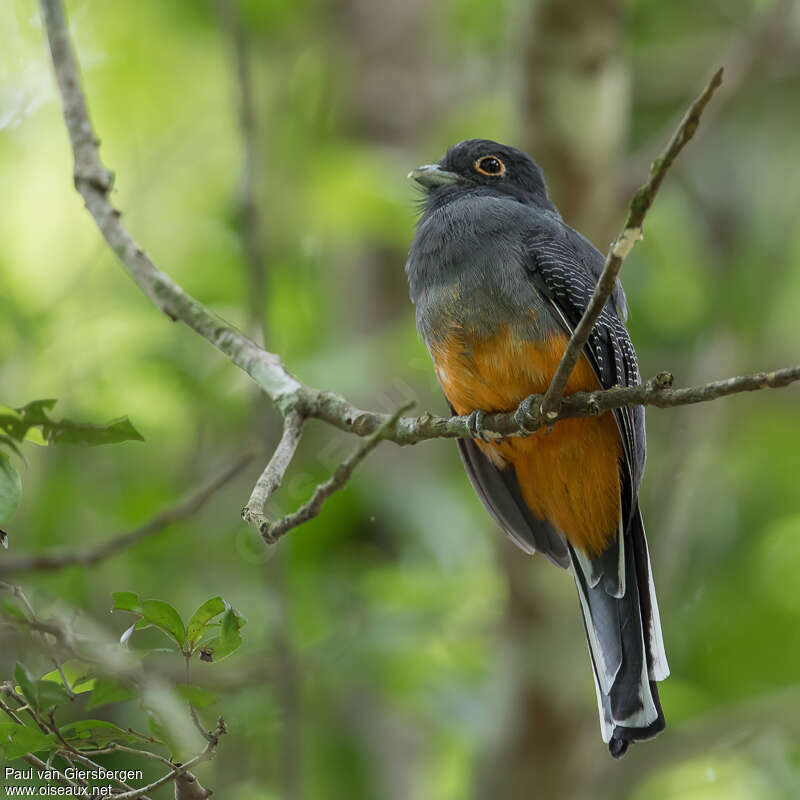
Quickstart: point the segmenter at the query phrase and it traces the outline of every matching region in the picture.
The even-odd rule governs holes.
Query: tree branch
[[[106,542],[83,551],[70,551],[57,553],[27,554],[0,560],[0,577],[14,573],[36,571],[53,571],[76,565],[88,567],[115,555],[166,528],[172,524],[187,518],[199,511],[210,498],[244,469],[253,460],[254,452],[248,450],[216,477],[174,506],[163,511],[139,528],[119,535]]]
[[[330,478],[316,487],[310,499],[296,511],[272,523],[265,522],[259,527],[265,542],[272,544],[292,529],[317,516],[327,498],[344,487],[358,464],[383,440],[396,424],[401,414],[413,404],[406,404],[389,417],[375,432],[365,439],[355,451],[339,466]]]
[[[292,411],[285,416],[283,434],[269,462],[255,485],[248,503],[242,511],[242,519],[261,530],[268,522],[264,515],[264,510],[267,500],[280,486],[301,439],[304,422],[304,418],[296,412]]]
[[[546,418],[540,409],[545,395],[531,395],[514,411],[486,414],[484,421],[484,431],[489,438],[521,436],[564,419],[593,416],[612,409],[640,405],[667,408],[712,401],[724,396],[768,388],[782,388],[800,380],[800,365],[767,372],[759,372],[695,386],[671,389],[673,377],[669,372],[663,372],[642,384],[628,387],[619,386],[594,392],[578,392],[565,397],[555,418]],[[441,417],[425,414],[418,417],[401,417],[393,430],[384,435],[385,439],[401,445],[415,444],[426,440],[444,438],[469,438],[473,435],[468,426],[468,416]],[[389,419],[390,415],[361,410],[348,403],[342,406],[340,397],[335,401],[323,397],[323,404],[313,415],[345,431],[362,436],[370,435]],[[521,429],[515,417],[524,417],[525,430]],[[530,406],[533,410],[525,416],[525,406]]]
[[[720,68],[687,111],[663,152],[652,164],[649,178],[634,195],[631,201],[626,221],[622,231],[611,245],[601,274],[589,303],[573,333],[541,404],[542,411],[549,420],[555,420],[568,381],[596,322],[613,291],[624,260],[641,237],[644,219],[667,172],[682,149],[695,133],[702,113],[714,92],[722,83],[722,68]]]
[[[718,95],[714,104],[705,114],[705,125],[694,139],[699,140],[710,126],[739,95],[753,76],[767,59],[785,47],[787,40],[791,38],[794,27],[791,22],[791,16],[796,4],[794,0],[774,0],[773,4],[755,19],[755,24],[748,30],[737,34],[716,60],[725,66],[725,87]],[[671,121],[665,126],[666,130],[660,130],[647,139],[646,143],[627,159],[623,167],[620,193],[623,199],[634,191],[642,173],[647,168],[650,159],[672,127],[675,122]]]
[[[211,738],[201,752],[183,764],[173,766],[172,770],[153,782],[138,789],[127,791],[113,795],[118,800],[138,800],[164,785],[178,779],[198,764],[211,759],[215,757],[220,736],[228,731],[223,720],[220,716],[216,729],[211,733]],[[181,789],[176,788],[176,795],[177,799],[193,797],[187,793],[181,794]],[[203,796],[207,797],[208,793]]]

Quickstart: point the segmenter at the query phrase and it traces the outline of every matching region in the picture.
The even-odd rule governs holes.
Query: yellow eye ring
[[[502,160],[495,155],[487,155],[479,158],[475,161],[474,166],[476,171],[484,175],[492,177],[499,177],[503,175],[506,169]]]

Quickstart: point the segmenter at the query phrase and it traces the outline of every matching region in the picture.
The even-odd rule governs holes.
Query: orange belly
[[[599,417],[559,421],[550,432],[543,428],[526,438],[514,437],[499,443],[475,442],[497,467],[513,466],[524,500],[535,516],[548,520],[558,528],[573,545],[593,555],[599,554],[616,537],[620,514],[619,464],[621,445],[615,420],[609,412]],[[544,343],[525,341],[505,328],[489,338],[466,340],[460,328],[453,328],[449,335],[430,347],[438,377],[447,398],[457,413],[464,416],[477,408],[486,412],[512,410],[529,394],[545,392],[566,346],[567,338],[562,334]],[[582,355],[567,385],[566,394],[601,388],[586,358]]]

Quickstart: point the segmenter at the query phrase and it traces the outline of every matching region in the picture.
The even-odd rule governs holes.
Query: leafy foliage
[[[0,723],[0,752],[8,762],[30,754],[47,753],[49,759],[67,747],[81,755],[119,745],[137,748],[144,746],[166,746],[170,753],[178,753],[181,746],[164,717],[165,708],[149,707],[145,682],[133,678],[121,679],[91,656],[77,656],[38,677],[23,663],[17,662],[14,669],[9,713],[13,721]],[[192,637],[187,639],[187,629],[179,613],[171,604],[159,599],[140,599],[135,593],[119,591],[114,593],[113,610],[135,615],[137,620],[128,631],[153,627],[163,632],[172,643],[171,653],[188,662],[204,639],[221,630],[206,647],[222,654],[210,660],[219,660],[235,651],[241,643],[240,629],[245,620],[219,596],[206,600],[192,616],[188,628]],[[151,736],[130,728],[124,729],[110,720],[87,717],[61,724],[54,722],[82,695],[86,696],[85,711],[135,700],[146,710]],[[193,714],[218,702],[218,694],[186,682],[173,686],[174,697],[187,704]],[[13,604],[7,603],[2,608],[2,615],[10,625],[25,628],[37,624],[37,618]],[[139,661],[162,649],[144,649],[136,652]],[[222,623],[213,621],[222,614]],[[96,642],[94,649],[104,646]]]
[[[130,441],[144,441],[143,437],[134,427],[127,417],[122,417],[104,424],[78,423],[67,419],[57,420],[50,418],[47,412],[52,410],[57,401],[53,399],[32,401],[16,410],[0,406],[0,429],[15,442],[21,442],[27,439],[39,443],[54,444],[74,444],[95,446]]]
[[[0,405],[0,524],[5,523],[15,513],[21,498],[22,486],[19,474],[11,463],[8,452],[23,458],[19,445],[26,441],[40,445],[57,444],[73,444],[93,446],[131,441],[145,441],[126,416],[101,425],[86,423],[77,423],[67,419],[53,420],[48,414],[58,401],[52,399],[33,401],[17,409]],[[1,534],[5,545],[5,534]]]
[[[194,613],[186,626],[177,610],[167,602],[155,599],[140,600],[139,596],[132,592],[114,592],[112,610],[134,614],[138,620],[123,633],[123,645],[128,643],[134,631],[154,627],[166,634],[175,644],[180,652],[189,658],[199,650],[201,660],[206,662],[219,661],[235,652],[242,643],[240,630],[247,620],[221,597],[213,597],[203,603]],[[219,634],[211,636],[219,628]],[[221,615],[221,621],[214,622]]]

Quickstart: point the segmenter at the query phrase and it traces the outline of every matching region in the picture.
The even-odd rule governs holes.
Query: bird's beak
[[[436,164],[430,164],[417,167],[409,172],[408,178],[413,180],[427,188],[433,188],[438,186],[454,184],[462,182],[461,176],[454,172],[443,170]]]

